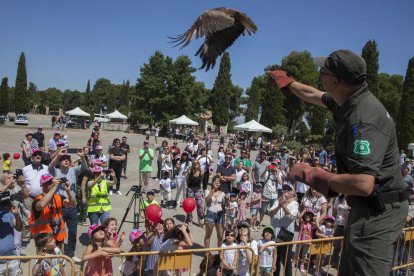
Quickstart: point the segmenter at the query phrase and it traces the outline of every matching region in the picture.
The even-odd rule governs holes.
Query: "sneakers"
[[[122,194],[120,190],[116,191],[116,195],[117,194],[121,196],[122,196]]]
[[[299,268],[300,272],[305,273],[306,271],[303,263],[301,264],[300,265],[300,270]]]
[[[155,178],[155,181],[159,181],[159,179],[157,178]]]
[[[111,189],[109,192],[110,197],[111,196],[113,195],[113,191]]]
[[[81,263],[82,260],[79,258],[75,256],[74,257],[73,255],[72,260],[77,264]]]

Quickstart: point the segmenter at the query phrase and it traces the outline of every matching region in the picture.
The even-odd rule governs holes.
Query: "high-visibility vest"
[[[36,235],[40,233],[53,233],[53,230],[50,224],[53,219],[56,223],[60,223],[60,227],[58,233],[54,235],[55,240],[59,242],[64,240],[66,236],[65,225],[63,218],[62,211],[63,203],[59,194],[55,194],[53,197],[51,206],[47,205],[40,211],[40,215],[36,219],[34,210],[32,208],[29,219],[29,224],[31,228],[32,235]],[[41,194],[34,200],[41,200],[45,196]]]
[[[107,188],[107,181],[105,180],[101,180],[100,185],[98,183],[96,184],[91,188],[90,195],[87,202],[87,212],[89,213],[104,212],[112,210],[111,206],[110,199]]]

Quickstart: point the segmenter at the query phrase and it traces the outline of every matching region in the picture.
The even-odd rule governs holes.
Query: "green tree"
[[[258,76],[253,78],[251,85],[246,91],[247,97],[248,95],[247,102],[247,107],[245,113],[245,120],[246,122],[250,121],[254,119],[254,120],[258,121],[258,119],[260,108],[261,98],[265,91],[267,87],[266,82],[266,78],[263,76]]]
[[[242,101],[242,95],[244,91],[243,88],[240,87],[236,85],[232,85],[232,87],[229,92],[229,121],[232,121],[241,114],[242,109],[240,105],[241,105]]]
[[[153,124],[156,122],[165,121],[165,117],[163,113],[167,111],[167,108],[175,98],[174,95],[169,95],[167,90],[168,78],[172,64],[171,58],[165,57],[161,51],[156,51],[155,54],[150,57],[148,63],[145,63],[140,69],[141,74],[136,86],[136,93],[132,96],[131,111],[131,122],[134,123],[140,122],[141,123],[149,123]]]
[[[63,93],[62,97],[63,103],[63,110],[66,111],[71,110],[77,107],[80,107],[81,103],[81,92],[76,90],[75,91],[69,90],[65,90]]]
[[[277,86],[271,85],[266,80],[266,87],[262,91],[262,98],[261,105],[262,111],[261,109],[260,123],[269,128],[271,128],[276,125],[285,123],[285,118],[283,114],[283,107],[284,97]]]
[[[37,95],[38,93],[38,89],[36,85],[32,82],[29,82],[28,88],[27,92],[30,100],[29,101],[29,106],[34,110],[39,103]]]
[[[8,78],[6,77],[5,76],[2,80],[0,87],[0,114],[6,114],[10,111],[9,106],[9,93]]]
[[[212,120],[219,130],[219,126],[225,126],[230,121],[229,104],[229,93],[232,89],[231,72],[230,55],[225,51],[221,59],[221,60],[218,74],[211,91],[210,100],[212,112]]]
[[[409,61],[407,70],[405,78],[403,85],[403,89],[397,124],[398,141],[400,149],[407,149],[408,143],[412,143],[414,140],[414,77],[414,56]]]
[[[91,106],[92,105],[91,102],[92,102],[91,98],[91,94],[90,79],[89,81],[88,79],[86,88],[85,93],[82,94],[82,99],[81,108],[86,111],[90,113],[91,111],[93,114],[93,110]]]
[[[99,78],[95,83],[92,91],[91,92],[91,105],[92,110],[96,113],[100,113],[101,108],[107,107],[107,111],[113,111],[115,108],[115,102],[117,91],[116,86],[111,84],[110,80],[103,78]]]
[[[26,62],[24,52],[22,52],[19,59],[15,86],[15,112],[18,113],[25,113],[29,112],[29,100],[30,98],[28,94],[27,87],[27,83]]]
[[[62,94],[61,90],[58,89],[53,87],[54,88],[49,88],[43,91],[39,92],[40,101],[41,105],[39,107],[40,112],[42,113],[46,113],[47,109],[48,108],[49,108],[49,112],[52,111],[58,111],[62,106]]]
[[[398,113],[400,105],[403,84],[404,80],[403,76],[399,75],[390,75],[386,73],[380,73],[378,76],[378,88],[377,97],[383,104],[391,116],[396,120],[398,117]]]
[[[281,68],[286,71],[291,76],[302,83],[310,85],[314,87],[318,87],[319,74],[316,69],[309,51],[300,52],[292,51],[287,57],[283,58]],[[284,103],[285,115],[287,119],[287,126],[290,133],[294,133],[296,126],[303,114],[305,110],[310,111],[310,122],[318,131],[313,132],[323,132],[323,122],[322,123],[322,127],[317,126],[320,120],[325,117],[319,112],[313,116],[314,110],[310,108],[310,105],[306,104],[295,96],[290,93],[289,92]]]
[[[369,40],[365,45],[363,48],[362,52],[362,56],[365,60],[367,64],[367,81],[370,91],[376,95],[377,95],[378,89],[378,81],[379,59],[379,53],[377,49],[377,43],[373,40]]]

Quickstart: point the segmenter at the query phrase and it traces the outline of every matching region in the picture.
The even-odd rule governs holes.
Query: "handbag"
[[[277,236],[277,240],[278,239],[284,242],[289,242],[293,240],[294,234],[295,233],[291,232],[285,228],[283,227],[281,227],[279,232]]]

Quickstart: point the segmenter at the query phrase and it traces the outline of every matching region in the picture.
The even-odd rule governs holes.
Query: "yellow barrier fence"
[[[331,274],[335,274],[339,267],[341,251],[340,249],[337,262],[332,266],[331,258],[333,253],[334,245],[342,248],[343,242],[343,237],[335,237],[333,238],[318,239],[267,244],[259,249],[259,257],[256,264],[256,275],[259,275],[260,265],[265,252],[272,251],[274,252],[273,256],[276,258],[280,265],[279,275],[284,275],[287,270],[288,274],[297,275],[297,274],[302,275],[302,273],[318,275],[319,272],[323,270]],[[304,270],[300,271],[301,255]],[[292,274],[288,272],[292,270]]]
[[[49,265],[52,261],[52,259],[64,259],[66,263],[65,268],[66,275],[74,276],[79,274],[80,276],[80,271],[76,267],[75,263],[70,257],[63,255],[52,255],[48,256],[0,256],[0,261],[6,261],[5,266],[5,272],[1,274],[7,276],[10,274],[9,270],[16,269],[14,261],[19,261],[23,272],[22,275],[28,275],[28,276],[32,275],[32,271],[33,267],[36,264],[37,260],[49,260]],[[34,261],[34,265],[32,266],[32,261]],[[27,261],[27,264],[24,262]]]
[[[404,228],[396,243],[394,251],[393,262],[393,275],[411,275],[409,270],[414,268],[414,227],[410,227],[408,228]]]
[[[249,251],[254,257],[254,252],[252,248],[247,246],[241,246],[239,247],[213,248],[198,249],[182,250],[162,252],[157,251],[145,252],[132,252],[109,255],[113,258],[121,258],[121,267],[120,276],[124,273],[123,265],[128,257],[135,257],[136,264],[135,271],[137,271],[140,276],[144,274],[145,263],[146,257],[153,255],[159,255],[158,260],[156,265],[154,274],[150,275],[167,275],[163,272],[169,271],[169,272],[173,271],[182,275],[192,275],[196,273],[199,275],[207,275],[208,270],[213,262],[211,258],[215,258],[215,256],[208,253],[217,253],[219,254],[228,250],[238,250],[238,254],[242,251]],[[197,270],[193,270],[193,259],[194,255],[200,255],[204,257]],[[250,271],[254,271],[254,262],[251,262],[249,266]],[[114,266],[114,275],[118,275]],[[81,270],[81,275],[85,275],[82,268]]]

